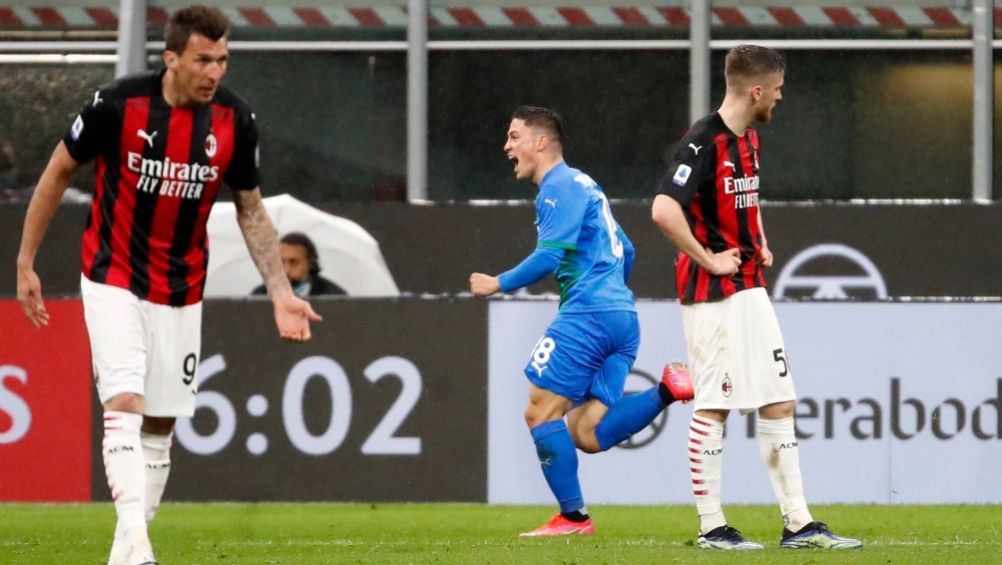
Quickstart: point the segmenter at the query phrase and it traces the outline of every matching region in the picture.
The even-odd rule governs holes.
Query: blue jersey
[[[561,293],[561,313],[574,313],[616,311],[634,311],[634,296],[626,283],[633,254],[633,246],[613,217],[609,203],[601,187],[586,174],[561,162],[548,172],[541,181],[536,203],[538,239],[537,248],[555,248],[564,252],[555,274]]]

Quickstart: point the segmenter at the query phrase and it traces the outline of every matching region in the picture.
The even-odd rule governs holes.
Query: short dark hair
[[[306,251],[309,267],[309,274],[312,278],[318,276],[321,270],[319,263],[317,249],[314,243],[305,233],[299,232],[289,232],[280,239],[280,243],[290,245],[299,246],[303,247]]]
[[[786,64],[783,55],[777,51],[770,48],[754,45],[739,45],[728,52],[725,61],[725,76],[728,83],[745,80],[774,72],[785,73]]]
[[[512,119],[519,119],[524,121],[527,126],[534,128],[540,128],[545,130],[549,135],[551,140],[562,144],[564,137],[564,130],[561,118],[558,113],[553,110],[542,107],[524,105],[515,109],[512,115]]]
[[[181,54],[184,50],[190,36],[194,33],[200,34],[213,41],[218,41],[229,33],[230,22],[219,9],[207,7],[202,5],[193,5],[178,10],[172,13],[165,26],[164,35],[166,50]]]

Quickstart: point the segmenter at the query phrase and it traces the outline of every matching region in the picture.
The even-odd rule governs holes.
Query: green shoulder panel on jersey
[[[572,251],[576,251],[576,246],[572,244],[557,242],[540,241],[537,245],[537,247],[546,248],[557,248]]]
[[[569,291],[576,283],[581,276],[581,272],[575,264],[574,260],[577,256],[576,250],[572,248],[567,250],[559,265],[557,272],[557,279],[560,289],[560,304],[561,308],[568,298]]]

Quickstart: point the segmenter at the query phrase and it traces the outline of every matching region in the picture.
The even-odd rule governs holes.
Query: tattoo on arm
[[[269,296],[275,296],[275,291],[284,287],[289,288],[288,280],[284,273],[279,252],[277,233],[263,204],[259,188],[248,191],[234,191],[234,201],[237,211],[237,220],[249,251],[265,283]]]

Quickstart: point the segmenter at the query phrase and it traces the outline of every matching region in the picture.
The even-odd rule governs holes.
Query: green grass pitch
[[[692,506],[590,506],[598,532],[592,537],[536,539],[518,539],[517,533],[537,526],[549,518],[554,508],[541,506],[492,506],[476,504],[243,504],[167,503],[150,529],[157,556],[163,564],[455,563],[460,564],[515,563],[519,564],[688,563],[998,563],[1002,552],[1002,505],[942,506],[817,505],[811,508],[815,518],[826,522],[838,533],[863,539],[866,547],[852,551],[783,550],[778,547],[781,526],[775,506],[732,506],[725,508],[730,522],[751,539],[767,545],[765,551],[728,553],[697,549],[692,545],[697,522]],[[60,505],[0,504],[0,564],[68,563],[73,564],[102,564],[106,562],[114,521],[114,509],[109,503]]]

